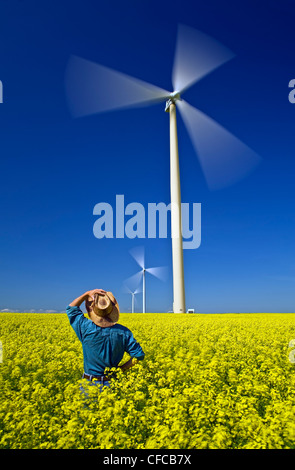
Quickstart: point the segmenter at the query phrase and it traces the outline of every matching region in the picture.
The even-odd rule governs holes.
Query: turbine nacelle
[[[175,104],[176,101],[181,100],[180,93],[179,91],[175,91],[171,93],[170,93],[168,101],[166,101],[166,103],[165,112],[169,112],[169,108],[171,104]]]

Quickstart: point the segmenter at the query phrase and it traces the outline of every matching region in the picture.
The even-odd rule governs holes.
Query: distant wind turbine
[[[133,314],[135,311],[135,295],[141,292],[141,290],[140,288],[136,289],[133,291],[127,286],[125,286],[128,293],[131,294],[131,310]]]
[[[229,132],[209,117],[183,100],[180,96],[190,87],[220,66],[234,57],[232,52],[210,36],[186,26],[179,25],[172,76],[173,92],[168,91],[122,73],[76,56],[70,58],[66,73],[66,89],[72,114],[77,117],[123,108],[156,103],[166,101],[166,110],[170,115],[170,175],[171,209],[172,260],[173,268],[173,312],[185,312],[185,299],[182,232],[181,227],[181,199],[179,165],[176,111],[177,105],[197,153],[205,178],[210,189],[219,189],[237,181],[251,171],[261,159],[257,154]],[[143,282],[147,270],[143,269]]]
[[[136,247],[130,250],[130,253],[139,266],[140,266],[141,270],[134,275],[126,279],[125,284],[126,286],[134,285],[138,286],[142,280],[143,305],[143,313],[147,312],[146,311],[146,272],[157,278],[163,281],[167,278],[167,267],[163,266],[161,267],[145,268],[145,260],[144,249],[141,245],[141,247]],[[136,290],[138,293],[139,291],[137,288]]]

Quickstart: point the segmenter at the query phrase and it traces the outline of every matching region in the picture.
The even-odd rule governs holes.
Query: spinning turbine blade
[[[123,285],[123,289],[122,289],[124,293],[127,293],[130,294],[128,293],[132,294],[132,290],[125,284]]]
[[[168,97],[169,92],[160,88],[138,79],[132,77],[85,59],[72,55],[68,62],[65,79],[65,83],[69,106],[74,117],[78,117],[112,110],[126,107],[130,107],[138,105],[151,104],[163,101]]]
[[[164,281],[167,279],[168,269],[165,267],[153,267],[155,268],[150,268],[146,269],[147,272],[159,279],[163,281]]]
[[[126,286],[126,281],[124,281],[124,284],[122,290],[124,293],[132,294],[133,293],[132,291],[128,286],[127,284]]]
[[[237,138],[212,119],[183,100],[176,103],[186,126],[195,148],[208,185],[210,189],[219,189],[234,183],[249,173],[262,160],[257,154]]]
[[[139,272],[134,275],[133,275],[125,280],[125,285],[130,292],[131,293],[135,291],[136,288],[136,292],[134,293],[140,292],[139,288],[138,286],[142,279],[142,271],[139,271]]]
[[[172,80],[174,91],[182,92],[209,73],[226,62],[234,57],[233,52],[211,37],[199,31],[183,25],[179,25],[177,41],[172,76]]]
[[[144,251],[144,247],[142,246],[138,246],[140,247],[135,247],[133,248],[129,251],[131,255],[135,260],[139,266],[140,266],[143,270],[145,266]]]
[[[126,282],[131,279],[129,277],[128,279],[124,281],[123,290],[123,292],[130,294],[137,294],[143,291],[141,289],[139,286],[137,289],[133,290],[131,290],[129,286],[126,283]],[[138,272],[135,276],[137,277],[138,276]]]

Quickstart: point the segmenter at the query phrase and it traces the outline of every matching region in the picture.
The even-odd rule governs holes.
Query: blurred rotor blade
[[[209,73],[235,56],[233,52],[211,37],[199,31],[184,25],[179,25],[178,30],[178,34],[172,76],[172,80],[174,91],[182,92]]]
[[[132,77],[85,59],[75,56],[71,56],[67,65],[65,77],[65,84],[69,107],[73,116],[78,117],[112,110],[121,108],[147,104],[153,104],[165,100],[169,96],[169,92],[160,88],[138,79]]]
[[[249,174],[261,160],[261,157],[223,127],[203,113],[182,100],[177,102],[178,107],[192,141],[195,148],[209,188],[213,190],[222,188],[232,184]]]
[[[167,279],[168,273],[168,268],[166,267],[153,267],[155,268],[150,268],[146,269],[147,272],[161,280],[164,281]]]
[[[128,280],[130,283],[130,278],[128,278],[123,286],[123,292],[130,294],[137,294],[141,292],[143,292],[142,291],[141,287],[136,288],[135,290],[131,290],[127,284],[126,283]],[[140,273],[138,273],[135,275],[130,277],[135,277],[135,280],[137,280],[139,276],[137,275]]]
[[[126,280],[122,288],[122,291],[125,293],[131,294],[133,293],[131,289],[130,289],[128,285],[126,285]]]
[[[125,285],[128,289],[130,293],[132,293],[139,288],[138,287],[138,286],[141,281],[142,277],[142,271],[139,271],[139,272],[134,275],[133,275],[125,280]]]
[[[139,246],[131,249],[129,252],[131,255],[142,269],[144,269],[145,265],[144,248],[143,246]]]

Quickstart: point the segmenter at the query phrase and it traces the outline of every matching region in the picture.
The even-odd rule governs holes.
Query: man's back
[[[131,331],[126,327],[117,323],[108,327],[102,327],[97,325],[92,321],[85,317],[81,309],[77,306],[68,306],[66,310],[71,325],[82,344],[84,361],[84,373],[91,375],[103,375],[106,367],[110,368],[117,367],[126,351],[132,357],[140,360],[144,358],[144,353],[139,343],[135,340]]]

